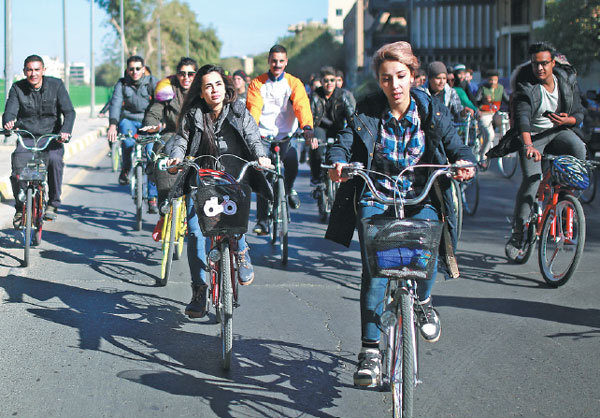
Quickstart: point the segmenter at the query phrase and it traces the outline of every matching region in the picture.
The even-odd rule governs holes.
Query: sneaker
[[[258,235],[268,235],[270,232],[270,230],[268,221],[260,221],[259,219],[252,231]]]
[[[129,170],[122,169],[118,179],[119,185],[128,185],[130,181],[129,180]]]
[[[358,363],[356,371],[354,374],[354,385],[357,386],[371,387],[376,386],[379,382],[381,367],[381,355],[378,349],[368,349],[365,351],[358,354]]]
[[[192,284],[192,292],[193,290],[192,298],[190,302],[186,307],[184,312],[188,317],[193,318],[201,318],[205,316],[207,312],[207,294],[208,286],[205,284],[200,285],[196,285]]]
[[[312,195],[315,200],[319,200],[320,199],[322,194],[325,190],[325,185],[322,183],[317,183],[313,186],[314,188],[312,194]]]
[[[154,214],[158,213],[158,209],[157,200],[156,198],[150,198],[148,201],[148,213],[153,214]]]
[[[288,200],[289,204],[292,209],[298,209],[301,205],[301,203],[298,195],[296,191],[295,190],[291,190],[290,194],[288,196]]]
[[[505,246],[505,254],[509,259],[514,260],[518,257],[523,247],[523,233],[513,230],[511,236]]]
[[[249,248],[248,246],[242,251],[238,251],[236,254],[237,265],[238,281],[240,285],[248,285],[252,283],[254,279],[254,272],[249,253]]]
[[[48,205],[44,214],[44,220],[52,221],[56,219],[57,217],[57,208],[51,205]]]
[[[416,311],[418,323],[422,337],[428,342],[436,342],[439,340],[441,333],[441,325],[438,312],[433,308],[431,296],[426,301],[418,301]]]
[[[15,229],[19,229],[22,225],[22,221],[23,215],[22,210],[17,210],[13,218],[13,225]]]

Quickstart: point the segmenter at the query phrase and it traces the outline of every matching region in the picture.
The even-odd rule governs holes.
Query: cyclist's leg
[[[417,289],[417,294],[421,302],[427,299],[431,296],[431,292],[435,282],[437,269],[437,257],[435,263],[434,270],[433,268],[434,273],[430,279],[426,280],[419,281],[419,285]],[[439,220],[439,215],[437,211],[432,205],[426,205],[414,213],[409,213],[408,217],[413,219],[424,220]]]
[[[131,170],[132,162],[132,153],[135,142],[132,138],[128,138],[123,140],[121,144],[122,150],[122,170],[128,172]],[[122,134],[126,134],[131,133],[131,135],[134,135],[139,127],[141,127],[141,122],[134,121],[127,119],[122,119],[118,125],[118,132]]]
[[[265,235],[270,232],[270,228],[268,216],[268,200],[261,196],[257,194],[256,197],[256,213],[257,223],[252,231],[260,235]]]
[[[207,311],[207,299],[208,287],[206,279],[206,274],[203,269],[206,265],[206,243],[207,239],[202,235],[199,225],[197,215],[194,208],[194,203],[192,198],[188,196],[186,200],[187,212],[188,222],[187,220],[188,234],[188,263],[190,268],[192,287],[192,297],[190,302],[185,309],[185,314],[194,318],[199,318],[205,316]]]
[[[549,154],[558,155],[565,155],[565,154],[573,156],[579,159],[585,160],[586,156],[586,150],[584,142],[579,137],[579,136],[572,131],[567,129],[556,133],[556,134],[546,149]]]
[[[48,205],[56,208],[60,207],[61,201],[62,184],[64,168],[64,145],[55,143],[50,145],[51,148],[48,152]]]
[[[147,178],[147,194],[148,200],[154,199],[156,200],[158,196],[158,192],[156,184],[151,180],[150,176],[146,176]],[[153,143],[146,144],[145,151],[148,160],[146,161],[150,161],[153,149]]]
[[[237,271],[238,279],[239,283],[243,285],[247,285],[251,284],[254,278],[254,273],[249,252],[249,248],[247,244],[245,239],[245,235],[241,235],[243,236],[238,241],[238,248],[236,253],[237,265]]]
[[[297,152],[295,148],[288,143],[281,145],[281,153],[283,161],[284,169],[284,181],[286,193],[289,194],[291,191],[298,173],[299,165]]]
[[[304,144],[306,148],[310,150],[310,163],[311,181],[311,185],[314,186],[321,182],[320,181],[321,170],[320,166],[322,162],[323,148],[311,149],[309,144]],[[326,133],[324,129],[319,127],[315,127],[314,132],[315,137],[321,141],[326,141]]]
[[[485,158],[485,154],[491,147],[493,143],[495,134],[492,122],[493,120],[493,113],[482,113],[479,120],[480,122],[480,128],[483,134],[483,139],[484,141],[479,158],[483,160]]]

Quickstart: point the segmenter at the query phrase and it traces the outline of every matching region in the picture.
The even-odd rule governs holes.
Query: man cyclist
[[[322,141],[326,141],[329,138],[335,138],[338,132],[344,128],[348,119],[351,117],[354,112],[356,103],[354,97],[346,90],[337,87],[336,78],[336,71],[333,67],[326,66],[321,69],[320,76],[322,87],[317,88],[311,98],[311,109],[314,120],[314,131],[315,137]],[[311,186],[316,187],[321,183],[321,168],[322,156],[319,148],[310,150]]]
[[[303,130],[303,135],[306,141],[313,149],[319,146],[314,136],[313,129],[313,119],[310,107],[310,103],[303,84],[300,80],[284,71],[288,62],[286,49],[281,45],[275,45],[270,49],[268,57],[269,71],[252,80],[248,89],[246,106],[258,124],[260,133],[263,137],[272,135],[277,139],[281,139],[297,130],[299,123]],[[298,157],[296,149],[288,141],[280,146],[285,171],[284,175],[285,189],[290,206],[294,209],[300,208],[300,200],[293,186],[298,170]],[[263,197],[257,197],[257,223],[253,231],[261,236],[269,233],[270,227],[268,220],[268,203]]]
[[[464,108],[456,91],[447,84],[447,68],[441,61],[434,61],[429,64],[427,68],[428,81],[423,85],[419,89],[442,102],[448,109],[452,115],[455,121],[459,121],[468,112],[472,112],[472,110],[468,108]]]
[[[115,85],[109,108],[109,127],[107,135],[109,141],[114,142],[117,138],[117,133],[134,135],[141,126],[145,112],[151,101],[158,81],[153,75],[145,75],[144,59],[139,56],[131,56],[127,60],[126,76],[120,79]],[[136,142],[131,138],[126,138],[122,143],[122,169],[119,176],[119,185],[129,185],[129,175],[132,165],[132,152]],[[150,213],[157,213],[157,191],[154,183],[148,180],[148,201]],[[148,144],[145,151],[149,153],[154,144]]]
[[[550,150],[554,154],[568,154],[580,159],[585,159],[586,151],[584,143],[572,129],[582,123],[584,114],[580,99],[575,70],[570,65],[558,63],[556,59],[556,52],[553,46],[546,42],[539,42],[531,45],[529,49],[532,64],[520,67],[515,77],[516,87],[513,99],[513,118],[516,129],[522,142],[522,147],[519,152],[523,178],[516,197],[513,228],[512,234],[505,247],[506,255],[513,260],[522,248],[525,218],[529,215],[542,174],[541,159],[545,150]]]
[[[64,148],[63,143],[70,138],[76,115],[71,100],[62,80],[44,75],[45,71],[43,59],[37,55],[30,55],[25,59],[23,71],[25,78],[12,85],[2,119],[4,129],[24,129],[36,136],[52,133],[61,135],[58,142],[54,141],[46,148],[48,156],[48,205],[45,215],[45,219],[52,220],[56,218],[58,209],[61,203],[61,195],[64,164]],[[19,187],[16,177],[19,163],[24,155],[29,156],[30,152],[18,145],[11,157],[12,171],[10,179],[15,200],[16,212],[12,223],[17,227],[21,224],[23,203],[18,198]],[[30,142],[24,137],[25,143]]]

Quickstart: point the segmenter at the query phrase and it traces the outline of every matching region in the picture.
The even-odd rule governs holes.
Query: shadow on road
[[[340,383],[339,374],[348,366],[350,353],[335,353],[277,340],[237,338],[234,342],[234,360],[230,373],[223,373],[220,364],[221,343],[211,319],[191,322],[181,314],[182,304],[178,301],[146,293],[108,289],[87,290],[76,287],[10,275],[0,279],[0,285],[8,295],[3,303],[23,303],[30,306],[26,310],[40,319],[76,329],[80,339],[76,342],[65,342],[66,346],[72,348],[75,356],[82,350],[92,350],[135,363],[134,367],[117,373],[119,378],[173,394],[207,399],[216,415],[222,417],[245,416],[330,416],[323,410],[334,406],[334,400],[341,397],[340,388],[347,386]]]

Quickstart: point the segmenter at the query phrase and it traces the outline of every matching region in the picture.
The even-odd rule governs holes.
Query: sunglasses
[[[185,77],[192,78],[195,76],[196,72],[194,71],[187,71],[189,72],[183,71],[179,71],[177,74],[182,77]]]
[[[141,71],[143,67],[130,67],[129,66],[128,71],[133,72]]]
[[[334,78],[325,78],[324,80],[323,78],[323,83],[335,83],[336,81],[336,79]]]

